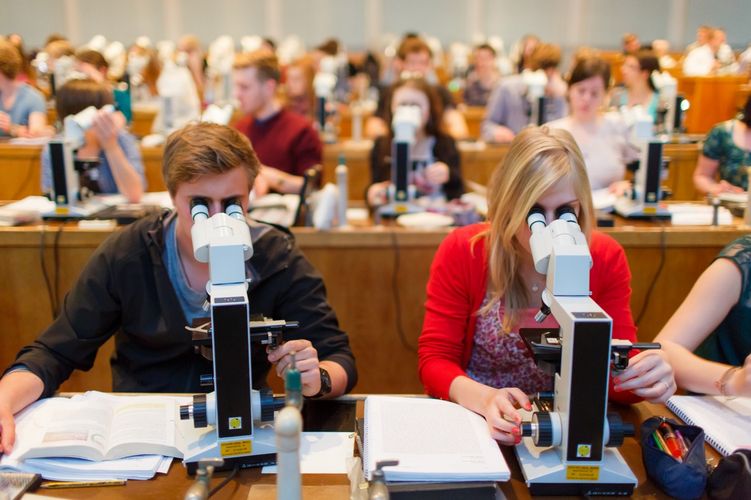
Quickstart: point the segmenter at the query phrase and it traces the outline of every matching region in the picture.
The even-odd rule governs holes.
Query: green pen
[[[663,442],[662,438],[657,431],[658,430],[655,430],[652,435],[653,438],[658,448],[665,453],[668,453],[666,447]]]

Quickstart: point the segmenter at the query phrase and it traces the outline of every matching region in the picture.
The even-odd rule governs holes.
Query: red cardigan
[[[485,239],[480,239],[472,246],[471,238],[486,228],[488,224],[476,224],[455,230],[447,236],[437,251],[432,264],[427,290],[426,312],[418,350],[419,375],[428,395],[448,400],[450,383],[457,377],[464,375],[469,362],[472,350],[478,311],[486,294],[488,273]],[[589,243],[593,264],[590,274],[590,285],[593,300],[613,318],[613,338],[636,341],[636,329],[630,312],[631,276],[624,250],[611,236],[594,231]],[[614,393],[611,382],[610,388],[611,400],[628,403],[640,400],[631,393]]]

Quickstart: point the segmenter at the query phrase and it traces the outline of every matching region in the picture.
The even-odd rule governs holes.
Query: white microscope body
[[[543,306],[536,319],[540,321],[551,312],[560,326],[561,366],[554,378],[554,398],[552,411],[538,411],[526,416],[522,429],[523,441],[514,448],[531,494],[562,495],[631,494],[637,480],[622,457],[612,446],[620,446],[624,432],[617,418],[607,415],[608,385],[610,372],[612,319],[590,298],[589,275],[592,261],[586,240],[571,209],[564,208],[557,213],[558,218],[546,227],[544,214],[533,210],[527,219],[531,230],[530,246],[536,270],[547,276],[546,287],[543,293]]]
[[[200,460],[211,458],[224,458],[224,467],[274,464],[276,460],[275,436],[271,426],[257,426],[256,422],[268,422],[273,420],[274,405],[262,400],[262,395],[252,389],[250,318],[245,261],[251,258],[253,251],[250,232],[240,204],[235,201],[226,204],[225,211],[209,217],[207,202],[193,199],[191,213],[194,221],[191,231],[195,259],[201,262],[208,262],[210,276],[206,288],[210,299],[213,375],[207,385],[213,385],[214,392],[194,396],[193,404],[180,407],[181,420],[193,420],[195,427],[214,426],[214,431],[204,434],[194,448],[186,453],[185,460],[189,468]]]

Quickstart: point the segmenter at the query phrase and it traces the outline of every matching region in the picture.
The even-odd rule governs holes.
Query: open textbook
[[[728,455],[737,449],[742,448],[751,449],[751,398],[745,397],[728,398],[723,396],[688,396],[680,395],[671,397],[666,404],[675,414],[688,424],[698,426],[704,429],[707,442],[724,455]]]
[[[365,428],[363,461],[368,480],[378,461],[395,459],[399,460],[399,465],[383,469],[387,481],[507,481],[510,477],[510,472],[498,444],[491,436],[485,420],[480,416],[452,402],[425,398],[381,396],[368,396],[365,403]]]
[[[131,456],[149,454],[182,458],[190,443],[195,443],[207,429],[195,429],[190,422],[179,420],[179,405],[187,400],[168,396],[118,396],[95,392],[88,392],[71,398],[55,397],[41,400],[31,405],[16,416],[16,443],[10,457],[16,460],[24,460],[34,458],[65,457],[86,459],[96,461],[117,459]]]

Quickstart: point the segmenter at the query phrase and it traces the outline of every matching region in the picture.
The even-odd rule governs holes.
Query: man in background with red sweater
[[[301,189],[305,170],[322,162],[322,144],[318,134],[308,119],[284,109],[275,96],[280,79],[279,63],[275,55],[265,49],[254,52],[238,54],[233,66],[234,95],[244,116],[233,126],[248,137],[263,166],[255,184],[256,193],[261,195],[270,190],[282,193],[298,193]]]

